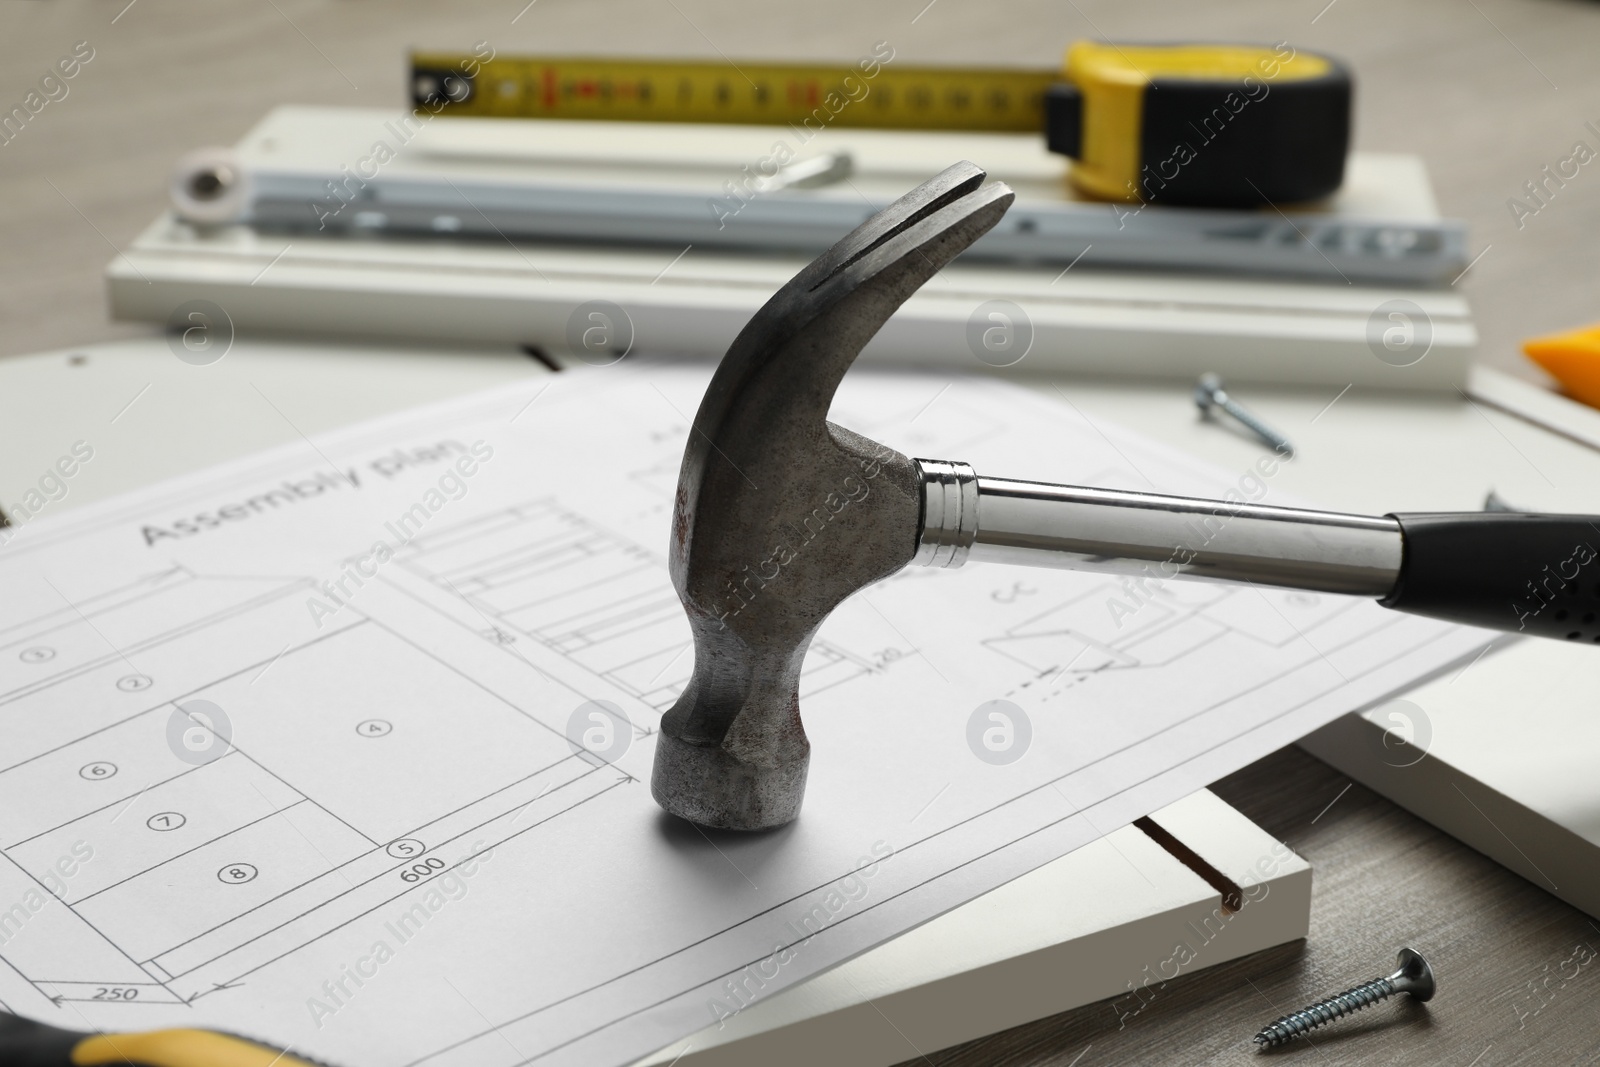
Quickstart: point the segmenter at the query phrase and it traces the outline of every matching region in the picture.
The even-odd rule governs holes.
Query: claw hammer
[[[693,422],[677,486],[670,549],[670,573],[692,627],[695,659],[691,681],[662,721],[652,780],[653,795],[664,809],[703,826],[754,831],[785,825],[799,814],[810,756],[796,686],[807,647],[828,613],[851,594],[911,564],[951,568],[973,561],[1201,578],[1373,597],[1386,608],[1501,630],[1600,644],[1600,568],[1589,568],[1600,544],[1600,517],[1506,513],[1356,515],[985,477],[963,462],[910,458],[826,420],[835,390],[863,347],[908,297],[1003,217],[1014,194],[970,162],[956,164],[875,215],[798,273],[746,324],[719,365]]]

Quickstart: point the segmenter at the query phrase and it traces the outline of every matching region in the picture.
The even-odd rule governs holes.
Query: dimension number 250
[[[96,1000],[112,1000],[131,1001],[137,999],[140,990],[133,988],[110,987],[98,987],[92,998]]]

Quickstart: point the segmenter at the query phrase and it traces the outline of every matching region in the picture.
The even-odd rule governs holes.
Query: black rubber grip
[[[1058,82],[1047,88],[1044,100],[1046,145],[1049,151],[1076,159],[1081,158],[1082,143],[1083,101],[1081,92],[1076,85],[1069,82]]]
[[[1511,632],[1600,644],[1600,516],[1504,513],[1391,514],[1400,525],[1404,541],[1401,575],[1392,593],[1381,601],[1384,606],[1415,614]]]
[[[64,1067],[75,1062],[72,1056],[73,1049],[88,1035],[60,1029],[21,1017],[0,1012],[0,1063],[10,1067]]]

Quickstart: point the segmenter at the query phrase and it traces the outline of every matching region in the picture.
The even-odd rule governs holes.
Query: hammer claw
[[[810,264],[784,287],[815,291],[845,268],[916,223],[978,190],[986,174],[970,162],[962,161],[915,189],[884,211],[875,214]]]

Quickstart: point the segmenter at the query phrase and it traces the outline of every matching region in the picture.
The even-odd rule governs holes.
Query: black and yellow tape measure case
[[[1125,45],[1078,41],[1068,49],[1063,70],[914,67],[896,64],[893,49],[881,44],[851,67],[753,63],[710,63],[582,57],[500,57],[484,45],[472,54],[413,53],[412,106],[433,115],[522,118],[758,124],[818,130],[827,127],[1043,133],[1049,148],[1074,160],[1067,178],[1084,195],[1111,201],[1229,207],[1310,201],[1329,195],[1341,185],[1350,138],[1352,79],[1346,67],[1329,57],[1298,51],[1286,43],[1269,46],[1201,44]]]
[[[1045,97],[1045,130],[1049,149],[1076,160],[1070,179],[1082,190],[1102,199],[1214,206],[1313,201],[1333,193],[1342,183],[1350,136],[1352,81],[1347,69],[1331,58],[1298,52],[1285,43],[1269,48],[1208,45],[1122,46],[1080,42],[1068,50],[1065,80],[1051,86]]]

